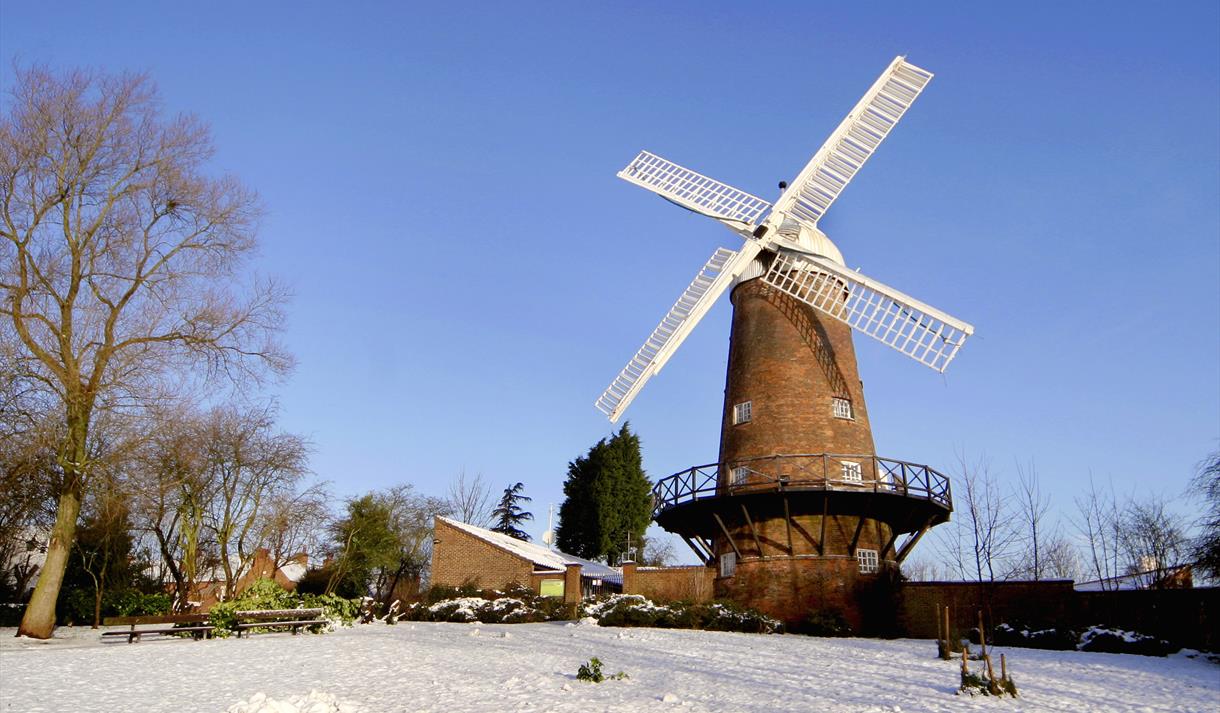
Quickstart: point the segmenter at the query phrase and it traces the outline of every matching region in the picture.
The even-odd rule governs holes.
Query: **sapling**
[[[628,678],[627,674],[621,671],[610,676],[606,676],[602,670],[602,662],[596,657],[592,657],[589,661],[581,665],[578,670],[577,675],[578,680],[596,683],[602,682],[608,678],[612,680],[620,680]]]

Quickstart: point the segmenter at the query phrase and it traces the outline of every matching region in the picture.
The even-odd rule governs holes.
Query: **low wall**
[[[623,563],[623,594],[640,594],[653,601],[664,602],[682,600],[700,602],[712,601],[715,570],[701,565],[672,567],[638,567],[632,563]]]
[[[901,587],[899,622],[904,635],[919,638],[933,638],[937,635],[936,606],[949,606],[952,629],[962,632],[978,625],[978,613],[983,611],[984,625],[990,628],[1000,623],[1021,624],[1035,628],[1064,628],[1081,629],[1094,625],[1105,625],[1155,635],[1185,647],[1212,650],[1220,649],[1220,588],[1100,591],[1077,592],[1070,580],[981,583],[967,582],[906,582]]]

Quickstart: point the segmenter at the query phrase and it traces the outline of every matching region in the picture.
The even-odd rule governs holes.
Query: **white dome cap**
[[[777,231],[778,235],[797,244],[800,249],[825,258],[840,265],[845,265],[842,255],[836,245],[819,229],[809,227],[789,217],[785,217]],[[762,261],[769,257],[766,253],[762,253],[735,281],[739,283],[762,276],[766,272]]]

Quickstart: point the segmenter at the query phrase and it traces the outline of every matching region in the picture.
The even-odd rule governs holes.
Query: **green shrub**
[[[158,615],[170,612],[172,608],[172,597],[164,593],[156,593],[146,594],[133,589],[104,591],[101,602],[101,617]],[[63,619],[79,625],[87,625],[93,622],[95,602],[95,595],[92,590],[84,588],[74,588],[65,593],[60,604]]]
[[[435,604],[442,601],[466,598],[486,598],[482,589],[471,583],[466,583],[458,587],[438,585],[430,587],[424,599],[427,604]]]
[[[1016,686],[1011,677],[994,679],[962,669],[959,691],[972,695],[1007,696],[1018,697]]]
[[[1003,623],[995,627],[989,642],[994,645],[1019,647],[1050,650],[1075,650],[1079,640],[1079,633],[1067,628],[1055,628],[1032,630],[1026,627],[1019,627]]]
[[[602,663],[598,658],[594,657],[587,662],[580,665],[577,674],[577,679],[583,681],[595,683],[600,683],[608,678],[611,680],[620,680],[628,678],[627,674],[621,671],[608,677],[602,672]]]
[[[612,595],[607,597],[584,603],[582,609],[583,615],[595,617],[602,626],[698,629],[752,633],[774,633],[782,630],[782,623],[752,610],[740,608],[730,603],[716,602],[710,604],[686,602],[674,602],[662,605],[656,604],[641,595]]]
[[[226,637],[234,632],[237,621],[236,612],[240,611],[315,608],[323,609],[322,617],[336,624],[350,625],[359,613],[360,601],[332,595],[300,594],[286,590],[271,579],[260,579],[234,599],[216,603],[209,611],[209,617],[217,636]],[[316,633],[322,630],[321,626],[310,627]]]
[[[0,603],[0,627],[13,627],[18,626],[24,614],[25,607],[25,603]]]
[[[1142,633],[1102,627],[1091,627],[1082,634],[1077,648],[1082,651],[1112,653],[1124,653],[1151,656],[1165,656],[1178,650],[1167,641]]]
[[[826,637],[847,637],[853,634],[852,628],[840,611],[833,609],[824,609],[810,612],[797,626],[793,627],[794,632],[811,636]]]

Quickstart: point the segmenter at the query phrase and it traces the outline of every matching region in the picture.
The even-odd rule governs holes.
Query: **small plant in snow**
[[[583,681],[598,683],[602,682],[608,678],[611,680],[620,680],[628,678],[627,674],[621,671],[608,677],[602,672],[602,663],[597,657],[593,657],[587,662],[580,666],[577,673],[577,679]]]

